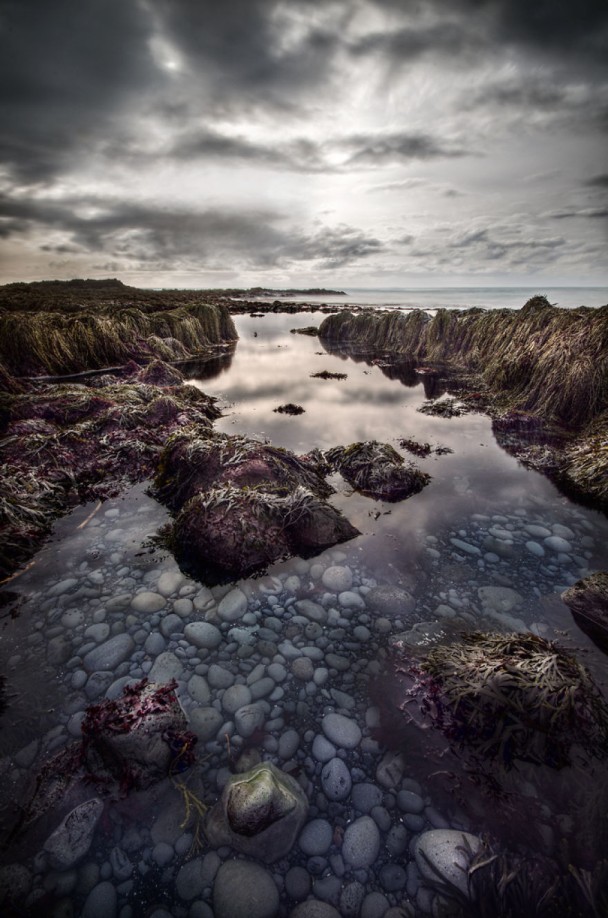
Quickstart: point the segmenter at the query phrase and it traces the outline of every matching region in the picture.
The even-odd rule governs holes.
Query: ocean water
[[[306,301],[318,304],[375,306],[379,308],[412,309],[416,308],[429,309],[445,308],[456,309],[479,307],[488,309],[505,308],[519,309],[534,295],[545,295],[551,304],[564,308],[576,308],[581,306],[598,307],[608,304],[608,287],[546,287],[541,284],[536,287],[448,287],[426,288],[344,288],[345,296],[296,296],[284,298],[286,302]]]

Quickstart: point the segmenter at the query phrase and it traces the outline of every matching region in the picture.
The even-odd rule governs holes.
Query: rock
[[[365,896],[365,888],[362,883],[356,881],[352,881],[345,886],[342,891],[339,902],[340,912],[343,918],[358,918],[363,900]]]
[[[279,893],[272,877],[263,867],[258,864],[238,859],[226,861],[218,870],[213,889],[213,910],[215,918],[275,918],[279,909]]]
[[[166,598],[157,593],[149,591],[145,591],[135,595],[131,602],[131,608],[138,612],[149,614],[160,611],[166,605]]]
[[[388,790],[392,790],[401,782],[405,769],[405,762],[402,754],[398,752],[389,751],[383,757],[376,770],[376,780],[380,785]]]
[[[351,569],[346,566],[331,566],[324,571],[321,579],[323,584],[330,592],[337,593],[350,590],[353,581]]]
[[[608,571],[599,571],[579,581],[561,594],[561,598],[569,608],[577,625],[603,652],[608,654]]]
[[[329,822],[324,819],[318,818],[312,820],[305,825],[298,840],[299,848],[308,856],[315,856],[327,854],[332,844],[333,838],[333,829]]]
[[[160,629],[162,633],[166,638],[170,638],[172,634],[182,632],[184,626],[181,618],[176,613],[169,613],[163,617],[160,623]]]
[[[114,885],[108,881],[104,881],[97,884],[89,894],[84,904],[82,912],[82,918],[115,918],[117,911],[117,894]]]
[[[525,544],[526,549],[533,555],[537,557],[545,557],[545,551],[541,545],[537,542],[533,541],[527,541]]]
[[[203,874],[203,863],[201,857],[197,857],[182,866],[177,875],[175,883],[177,892],[180,898],[185,901],[189,901],[200,896],[201,896],[206,884]]]
[[[224,722],[224,718],[221,713],[212,707],[200,707],[191,711],[189,715],[189,727],[197,736],[201,742],[206,742],[213,739],[217,736],[218,731]]]
[[[325,795],[329,800],[336,801],[346,799],[350,793],[352,785],[350,773],[348,768],[342,759],[336,757],[327,762],[323,768],[321,774],[321,782]]]
[[[523,597],[516,591],[510,588],[501,586],[483,586],[478,589],[478,595],[484,609],[502,614],[510,611],[524,602]]]
[[[449,894],[455,887],[463,896],[468,897],[468,883],[467,870],[472,858],[478,851],[481,845],[480,839],[469,833],[448,829],[436,829],[423,833],[417,840],[414,850],[416,864],[423,878],[432,888]]]
[[[30,870],[21,864],[13,863],[0,866],[0,905],[4,905],[6,915],[10,915],[11,911],[5,907],[8,905],[14,905],[20,910],[31,888],[33,878]],[[20,913],[15,910],[14,914]]]
[[[289,914],[289,918],[341,918],[340,912],[330,904],[316,900],[308,900],[297,905]]]
[[[298,613],[313,621],[323,625],[327,620],[327,612],[320,604],[307,599],[296,601],[295,606]]]
[[[211,847],[230,845],[236,850],[270,863],[286,855],[293,845],[307,816],[308,802],[299,784],[292,778],[270,763],[262,763],[243,774],[231,776],[225,786],[220,800],[209,812],[205,821],[205,833]]]
[[[245,685],[239,684],[235,684],[226,689],[222,698],[222,708],[228,714],[233,715],[238,710],[244,706],[250,704],[251,700],[251,690]]]
[[[200,705],[206,705],[209,701],[211,696],[209,687],[204,677],[195,673],[191,677],[188,682],[188,691],[192,699]]]
[[[190,623],[185,627],[184,632],[185,637],[190,643],[199,648],[204,649],[215,649],[222,641],[222,635],[218,628],[210,623],[198,621]]]
[[[96,781],[105,782],[110,789],[115,781],[123,793],[133,787],[142,789],[167,776],[179,751],[180,763],[187,766],[193,762],[193,748],[196,738],[187,732],[187,720],[171,684],[159,685],[144,681],[126,686],[122,697],[116,700],[108,700],[88,708],[82,724],[84,763],[89,773]]]
[[[178,680],[182,675],[183,671],[183,665],[179,659],[172,652],[168,651],[159,655],[156,659],[148,675],[149,681],[161,684],[170,681],[174,679]]]
[[[103,802],[98,798],[92,798],[78,806],[69,813],[44,843],[44,849],[49,855],[49,860],[52,867],[58,870],[67,870],[79,861],[88,851],[91,845],[94,832],[103,810]]]
[[[477,556],[481,556],[481,551],[478,547],[466,542],[461,539],[455,538],[450,538],[450,543],[456,548],[460,551],[462,551],[470,555]]]
[[[410,593],[400,587],[391,585],[379,585],[371,589],[366,596],[366,605],[382,615],[390,618],[399,617],[407,621],[416,608],[416,601]]]
[[[175,852],[173,846],[165,842],[159,842],[154,847],[152,851],[152,858],[157,866],[161,867],[165,867],[172,861]]]
[[[135,648],[135,644],[130,635],[123,633],[115,636],[91,650],[83,659],[83,667],[89,673],[106,670],[114,670],[125,660],[129,657]]]
[[[123,850],[116,845],[111,851],[109,860],[111,865],[114,878],[120,882],[128,879],[131,875],[133,871],[133,864]]]
[[[300,737],[297,731],[293,729],[288,729],[279,736],[278,757],[284,761],[289,759],[296,754],[300,744]]]
[[[353,807],[361,813],[369,813],[373,808],[382,804],[383,796],[382,790],[374,784],[370,783],[358,783],[353,786],[351,799]]]
[[[330,713],[324,716],[321,726],[326,737],[337,746],[349,750],[354,749],[360,743],[362,735],[361,730],[356,722],[342,715],[335,713]]]
[[[144,643],[144,649],[147,654],[153,657],[157,657],[165,650],[166,644],[165,638],[159,632],[153,632],[149,634]]]
[[[310,892],[311,884],[310,876],[307,870],[300,866],[295,866],[290,868],[285,876],[285,889],[288,895],[291,899],[298,900],[305,899]]]
[[[295,678],[301,681],[306,682],[310,681],[313,677],[314,667],[312,660],[306,657],[298,657],[291,663],[291,670]]]
[[[572,546],[567,540],[558,536],[551,536],[544,539],[544,545],[551,550],[557,553],[568,553],[572,551]]]
[[[258,703],[254,703],[245,705],[238,709],[234,716],[235,726],[239,735],[245,739],[249,738],[259,729],[263,726],[265,719],[264,708]]]
[[[397,802],[399,809],[403,812],[415,814],[420,814],[424,809],[424,800],[417,794],[408,790],[400,790],[397,796]]]
[[[235,679],[234,674],[228,670],[214,663],[212,663],[207,674],[207,680],[210,686],[215,689],[224,689],[229,687],[234,683]]]
[[[323,763],[327,762],[336,755],[336,747],[320,734],[317,734],[313,740],[312,749],[312,754],[316,761]]]
[[[110,631],[110,626],[106,623],[97,623],[86,628],[84,634],[85,639],[93,640],[97,643],[100,643],[104,641],[109,637]]]
[[[165,597],[168,597],[177,592],[184,583],[185,579],[184,575],[179,571],[166,571],[161,574],[157,583],[157,589],[160,594]]]
[[[342,847],[342,855],[346,863],[355,868],[369,867],[373,864],[378,856],[380,848],[380,835],[377,825],[371,817],[364,815],[348,825],[345,832]]]
[[[233,589],[220,602],[218,608],[218,614],[221,619],[226,622],[233,622],[239,620],[247,610],[247,598],[243,592],[239,589]]]
[[[383,918],[389,906],[387,898],[381,893],[374,891],[366,895],[361,907],[360,918]]]
[[[378,500],[399,501],[419,492],[430,482],[431,476],[410,464],[405,464],[402,456],[389,444],[371,441],[350,444],[346,447],[335,447],[325,453],[326,460],[355,489]]]

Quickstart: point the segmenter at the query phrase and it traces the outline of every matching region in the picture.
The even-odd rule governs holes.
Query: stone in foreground
[[[295,842],[307,816],[308,804],[306,797],[298,783],[271,763],[264,763],[243,774],[231,776],[225,787],[220,800],[208,814],[205,824],[205,833],[209,843],[213,848],[228,845],[240,852],[270,863],[287,854]]]
[[[456,890],[466,897],[469,891],[468,870],[472,860],[479,850],[481,843],[479,838],[469,833],[447,829],[437,829],[422,833],[415,846],[415,856],[416,864],[424,880],[435,889],[448,895]]]
[[[569,608],[577,625],[603,652],[608,654],[608,571],[599,571],[584,579],[578,581],[571,587],[561,594],[561,598]]]

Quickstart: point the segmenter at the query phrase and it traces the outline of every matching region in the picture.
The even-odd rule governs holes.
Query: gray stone
[[[110,626],[106,623],[99,623],[97,624],[93,624],[86,628],[84,634],[84,639],[94,640],[97,644],[107,639],[110,633]]]
[[[568,553],[572,551],[572,545],[565,539],[558,536],[551,536],[544,539],[544,545],[551,550],[557,553]]]
[[[222,707],[225,712],[232,715],[240,708],[251,703],[251,691],[246,685],[236,684],[226,689],[222,698]]]
[[[135,595],[131,601],[131,608],[138,612],[150,614],[160,611],[166,604],[166,598],[158,593],[148,591],[144,591]]]
[[[165,597],[168,597],[177,592],[185,581],[185,576],[179,571],[166,571],[161,574],[157,583],[157,589],[160,594]]]
[[[551,531],[545,527],[540,525],[534,524],[529,524],[524,527],[527,532],[531,535],[536,538],[546,538],[551,536]]]
[[[415,814],[420,814],[424,809],[424,800],[417,794],[408,790],[400,790],[397,796],[397,803],[400,809],[404,812]]]
[[[352,790],[351,801],[354,808],[362,813],[369,813],[373,808],[382,804],[383,796],[383,791],[373,783],[358,783],[353,786]]]
[[[541,545],[537,542],[533,541],[527,541],[525,544],[526,549],[532,554],[537,557],[545,557],[545,551]]]
[[[259,864],[239,859],[226,861],[218,870],[213,889],[213,910],[215,918],[275,918],[279,909],[279,892],[270,874]]]
[[[473,855],[477,853],[481,845],[480,839],[469,833],[448,829],[435,829],[423,833],[417,840],[414,851],[416,863],[421,875],[430,886],[440,892],[445,891],[449,892],[451,887],[456,887],[465,898],[468,894],[468,884],[467,871]],[[468,848],[472,852],[470,856],[467,852]]]
[[[383,866],[379,873],[379,879],[383,889],[389,892],[397,892],[405,887],[407,880],[407,875],[405,870],[401,865],[390,863]]]
[[[123,850],[116,845],[110,852],[110,861],[112,868],[114,878],[120,882],[128,879],[131,875],[133,871],[133,864]]]
[[[306,898],[310,891],[311,885],[310,875],[306,869],[300,866],[295,866],[290,868],[285,876],[285,889],[289,897],[297,901]]]
[[[399,617],[403,620],[408,620],[415,609],[416,601],[410,593],[400,587],[391,585],[381,585],[372,588],[366,595],[366,605],[381,614],[390,618]]]
[[[299,614],[304,616],[310,620],[322,624],[326,623],[327,617],[327,611],[320,605],[310,600],[306,599],[295,602],[295,607]]]
[[[279,739],[278,754],[279,758],[285,761],[289,759],[296,754],[300,744],[300,737],[298,733],[295,729],[288,729],[282,733]]]
[[[220,728],[224,722],[224,718],[219,711],[212,707],[200,707],[191,711],[189,715],[189,727],[203,743],[215,738]]]
[[[114,670],[131,655],[135,647],[134,642],[130,635],[123,633],[115,636],[91,650],[84,658],[83,663],[84,669],[89,673],[105,670]]]
[[[229,845],[238,851],[270,863],[286,855],[293,845],[308,814],[308,800],[297,781],[270,763],[263,763],[242,774],[234,775],[227,780],[220,801],[208,812],[204,826],[205,834],[211,847]]]
[[[480,556],[481,552],[478,547],[466,542],[461,539],[455,538],[450,538],[450,543],[459,550],[463,551],[467,554],[475,556]]]
[[[67,636],[59,635],[49,641],[47,647],[47,656],[49,663],[55,666],[60,666],[67,662],[72,655],[72,641]]]
[[[332,845],[333,835],[333,829],[330,823],[326,819],[316,818],[307,823],[300,834],[298,841],[299,846],[305,855],[312,856],[323,855],[327,853]]]
[[[338,599],[340,605],[346,609],[356,609],[361,610],[365,608],[365,602],[360,595],[352,591],[344,591],[339,594]]]
[[[159,655],[156,659],[148,675],[149,681],[157,683],[163,683],[180,678],[183,672],[183,665],[179,659],[172,652],[168,651]]]
[[[313,740],[312,749],[312,754],[316,761],[323,763],[327,762],[336,755],[336,747],[331,743],[322,734],[317,734]]]
[[[387,898],[381,893],[374,891],[366,895],[361,907],[360,918],[383,918],[389,906]]]
[[[201,857],[197,857],[183,865],[178,872],[176,880],[176,890],[181,899],[185,901],[189,901],[201,895],[206,884],[203,874],[203,865]]]
[[[206,679],[202,676],[197,674],[193,674],[188,682],[188,691],[192,699],[200,705],[206,705],[210,699],[210,691]]]
[[[152,851],[152,858],[158,867],[162,867],[166,866],[170,863],[174,856],[174,849],[172,845],[164,842],[160,842],[155,845]]]
[[[328,568],[324,571],[321,580],[326,589],[334,593],[340,593],[344,591],[349,591],[353,583],[352,573],[349,567],[336,565]]]
[[[363,900],[365,895],[365,887],[359,881],[352,881],[345,886],[342,891],[339,902],[340,912],[343,918],[358,918]]]
[[[186,597],[173,601],[173,612],[182,618],[188,618],[192,615],[194,607],[193,601]]]
[[[144,643],[144,649],[147,654],[154,657],[158,656],[165,650],[166,642],[163,636],[157,632],[151,632],[146,639]]]
[[[234,683],[235,677],[232,672],[214,663],[210,665],[207,675],[207,681],[211,687],[217,689],[228,688]]]
[[[342,759],[336,757],[332,759],[324,765],[321,774],[321,782],[325,795],[329,800],[336,801],[346,799],[349,795],[351,790],[352,784],[350,773],[348,768]]]
[[[314,666],[312,660],[307,657],[299,657],[291,662],[291,671],[295,678],[306,683],[312,679],[314,671]]]
[[[218,614],[221,619],[226,622],[233,622],[239,620],[243,616],[247,609],[247,598],[243,592],[238,588],[230,591],[221,601],[218,606]]]
[[[380,835],[377,825],[371,817],[364,815],[347,826],[344,836],[342,848],[342,855],[346,863],[355,868],[368,867],[374,863],[380,850]]]
[[[265,715],[263,707],[258,703],[251,703],[243,706],[236,711],[234,715],[235,726],[240,736],[246,739],[251,737],[255,732],[263,726],[265,719]]]
[[[523,597],[516,591],[510,588],[502,586],[483,586],[478,589],[478,595],[484,609],[498,613],[505,613],[510,611],[523,603]]]
[[[362,735],[361,730],[355,721],[342,715],[335,713],[330,713],[324,716],[321,726],[326,737],[337,746],[345,749],[352,750],[360,743]]]
[[[185,637],[190,643],[199,648],[206,649],[215,649],[222,641],[222,635],[218,628],[210,623],[198,621],[187,624],[184,630]]]
[[[168,638],[173,634],[182,632],[183,628],[184,628],[182,619],[176,613],[169,613],[163,617],[160,623],[160,629],[163,635]]]
[[[117,894],[114,885],[108,881],[104,881],[97,884],[89,894],[84,904],[82,912],[82,918],[115,918],[117,911]]]
[[[100,671],[91,674],[87,682],[85,689],[85,693],[89,699],[93,700],[105,694],[111,685],[114,678],[112,672]]]
[[[289,918],[341,918],[340,912],[330,904],[316,900],[308,900],[308,901],[300,903],[289,913]]]
[[[32,885],[33,878],[29,869],[22,865],[17,863],[10,863],[0,867],[0,905],[4,905],[6,914],[10,913],[6,908],[7,904],[15,905],[21,912],[23,903],[26,899]]]
[[[91,845],[94,832],[103,810],[103,802],[98,798],[93,798],[76,807],[64,818],[60,824],[44,843],[44,849],[49,855],[49,860],[52,867],[59,870],[67,870],[79,861],[88,851]]]

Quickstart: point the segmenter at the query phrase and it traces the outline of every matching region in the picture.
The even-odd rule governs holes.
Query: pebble
[[[327,568],[323,573],[321,579],[323,584],[330,592],[337,593],[350,590],[353,580],[352,573],[349,567],[335,565]]]
[[[230,591],[219,603],[217,612],[222,621],[227,622],[234,622],[242,618],[247,609],[247,598],[243,592],[238,588]]]
[[[313,678],[314,670],[314,666],[312,660],[307,657],[297,657],[291,664],[291,670],[294,676],[301,681],[308,682]]]
[[[157,612],[164,608],[166,601],[165,597],[157,593],[149,591],[144,591],[135,595],[131,601],[131,608],[138,612],[149,614]]]
[[[320,818],[316,818],[307,823],[300,834],[298,841],[299,846],[303,853],[309,856],[323,855],[327,853],[332,845],[333,835],[333,829],[331,825],[327,820]]]
[[[255,731],[263,726],[265,718],[264,711],[259,703],[247,704],[237,710],[234,716],[234,720],[236,728],[240,736],[247,739],[253,735]]]
[[[297,905],[289,914],[289,918],[342,918],[338,910],[328,903],[312,899]]]
[[[337,713],[330,713],[324,716],[321,725],[323,731],[328,740],[337,746],[349,750],[351,750],[357,747],[361,741],[362,733],[356,721]]]
[[[216,689],[229,688],[234,682],[235,678],[233,673],[221,666],[214,663],[210,665],[207,675],[208,682],[211,687]]]
[[[424,801],[419,795],[411,791],[405,790],[400,790],[397,796],[397,804],[400,810],[403,812],[415,814],[420,814],[424,809]]]
[[[414,850],[416,864],[420,873],[429,885],[434,886],[445,882],[454,886],[466,897],[468,896],[467,869],[469,861],[464,849],[469,845],[474,855],[479,849],[481,844],[480,839],[469,833],[448,829],[434,829],[424,833],[418,838]]]
[[[203,876],[202,865],[202,857],[196,857],[183,865],[178,872],[175,883],[176,889],[180,898],[185,901],[189,901],[201,895],[205,886],[205,880]]]
[[[322,734],[317,734],[314,738],[312,746],[312,755],[319,763],[326,763],[336,755],[336,746],[330,742]]]
[[[381,893],[375,891],[367,894],[362,904],[360,914],[360,918],[383,918],[389,906],[387,898]]]
[[[114,670],[125,660],[129,657],[135,648],[134,642],[130,635],[124,633],[117,635],[102,643],[86,654],[83,660],[83,667],[89,673],[102,670]]]
[[[177,656],[169,650],[160,654],[156,659],[148,675],[150,681],[160,683],[168,682],[172,679],[179,679],[183,672],[183,665]]]
[[[294,866],[289,869],[285,876],[285,889],[289,897],[297,901],[304,899],[308,896],[311,888],[311,881],[310,876],[307,870],[300,866]],[[300,842],[302,836],[300,834]]]
[[[220,728],[224,722],[222,714],[213,707],[200,707],[191,711],[189,717],[189,725],[192,730],[197,736],[201,742],[206,742],[216,737]]]
[[[95,886],[86,898],[82,911],[82,918],[115,918],[117,911],[117,893],[113,884],[108,881],[102,881]]]
[[[188,682],[188,691],[192,699],[201,705],[205,705],[209,702],[211,695],[207,680],[202,676],[197,674],[193,674]]]
[[[345,831],[342,847],[342,855],[346,863],[355,868],[368,867],[372,865],[378,856],[380,848],[380,833],[374,820],[370,816],[364,815],[348,825]]]
[[[218,870],[213,889],[213,911],[215,918],[273,918],[278,914],[280,900],[277,887],[271,875],[260,865],[254,862],[239,859],[225,861]]]
[[[195,646],[202,649],[215,649],[222,641],[222,635],[218,628],[209,622],[204,622],[199,621],[190,623],[185,626],[184,633],[186,640]]]
[[[525,544],[526,549],[533,555],[537,557],[545,557],[545,551],[543,547],[539,543],[535,541],[527,541]]]
[[[236,684],[226,689],[222,698],[222,707],[225,712],[229,714],[234,714],[237,710],[246,705],[250,704],[252,699],[250,690],[246,685]]]
[[[551,536],[544,539],[544,545],[555,553],[568,553],[572,551],[572,546],[567,540],[559,536]]]
[[[349,770],[345,763],[342,759],[336,757],[327,762],[324,766],[321,773],[321,783],[326,797],[330,800],[335,801],[344,800],[349,796],[352,785],[352,781]]]
[[[164,597],[169,597],[178,591],[185,581],[184,575],[178,571],[165,571],[160,576],[156,585],[159,593]]]

